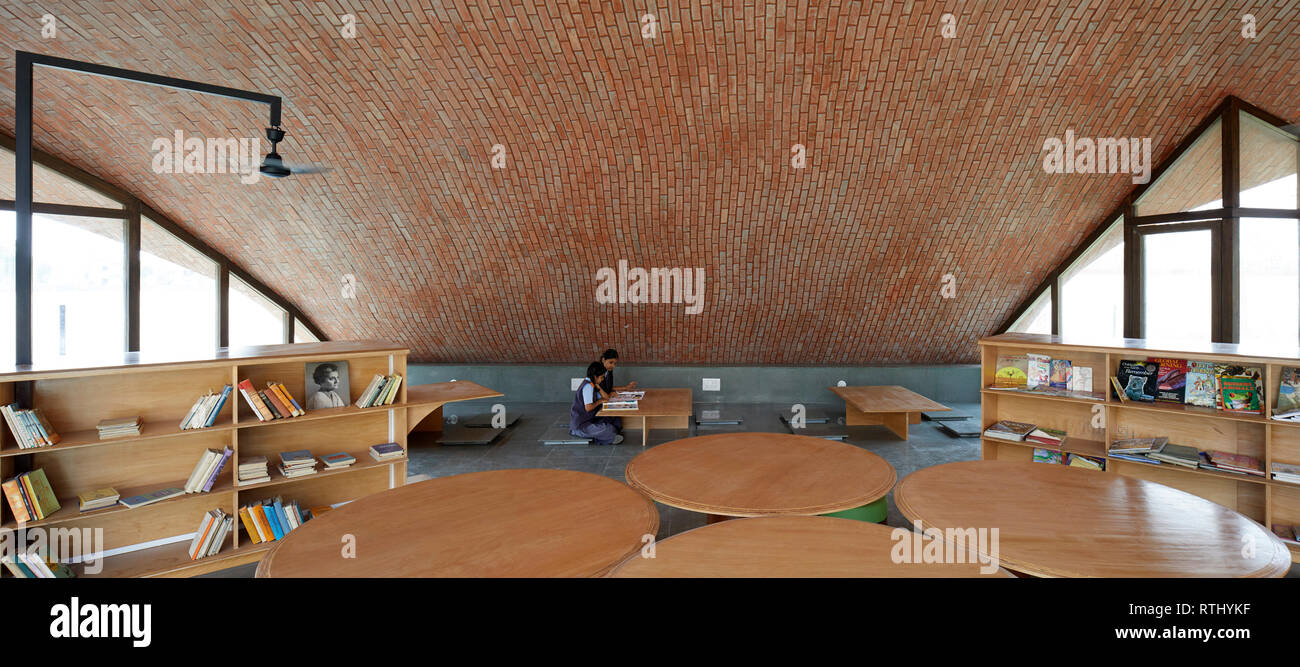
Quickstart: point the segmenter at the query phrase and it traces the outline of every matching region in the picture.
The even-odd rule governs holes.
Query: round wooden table
[[[1200,497],[1161,484],[1117,474],[1042,463],[984,460],[949,463],[922,469],[906,477],[894,492],[895,504],[903,515],[929,529],[999,528],[1000,563],[1010,570],[1042,577],[1281,577],[1289,571],[1291,560],[1287,546],[1263,526],[1236,512]]]
[[[275,545],[259,563],[257,577],[598,577],[642,548],[644,535],[654,536],[658,527],[658,512],[649,500],[622,483],[600,475],[566,470],[519,469],[471,473],[433,479],[369,495],[308,521]],[[356,558],[344,558],[342,552],[348,541],[355,545]]]
[[[951,563],[924,563],[920,557],[896,563],[893,555],[900,539],[913,540],[911,530],[891,528],[883,525],[839,518],[806,516],[774,516],[731,520],[690,530],[655,543],[653,559],[636,553],[609,574],[614,577],[781,577],[869,577],[880,578],[997,577],[1008,578],[1013,576],[995,564],[985,566],[977,562]]]
[[[727,433],[686,438],[662,444],[635,457],[625,468],[627,484],[663,504],[710,515],[710,522],[719,516],[816,515],[855,509],[883,498],[891,490],[897,478],[893,466],[876,454],[844,443],[814,437],[772,433]]]

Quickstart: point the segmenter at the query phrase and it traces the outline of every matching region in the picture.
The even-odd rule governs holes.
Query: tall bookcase
[[[1108,446],[1114,439],[1167,436],[1171,442],[1201,449],[1245,454],[1259,459],[1267,472],[1273,462],[1300,463],[1300,424],[1269,419],[1276,399],[1281,369],[1300,366],[1300,351],[1291,351],[1289,356],[1247,354],[1244,346],[1208,343],[1191,349],[1176,350],[1141,339],[1121,339],[1110,345],[1093,345],[1056,336],[1029,334],[1006,334],[981,339],[982,367],[981,415],[984,428],[1004,419],[1064,430],[1069,434],[1060,451],[1106,458],[1106,471],[1096,474],[1121,474],[1165,484],[1227,506],[1267,527],[1274,523],[1300,524],[1300,486],[1261,477],[1167,465],[1152,465],[1107,457]],[[1265,378],[1264,414],[1251,415],[1193,406],[1159,403],[1120,402],[1109,389],[1109,377],[1116,375],[1120,360],[1145,360],[1149,358],[1172,358],[1260,367]],[[999,355],[1036,353],[1071,361],[1073,365],[1093,368],[1093,399],[991,389]],[[1030,442],[1010,442],[984,437],[981,449],[983,459],[1031,460],[1033,448],[1043,446]],[[1288,540],[1293,562],[1300,562],[1300,543]]]
[[[0,474],[5,480],[25,470],[43,468],[63,508],[25,527],[102,528],[104,552],[125,551],[105,557],[101,572],[91,574],[74,565],[79,576],[188,576],[257,561],[272,543],[251,544],[239,520],[218,555],[191,561],[186,553],[190,540],[177,538],[195,531],[204,513],[215,508],[234,515],[240,506],[278,495],[305,508],[343,502],[404,484],[407,458],[376,463],[367,453],[371,445],[394,441],[406,448],[409,410],[416,421],[447,400],[437,384],[411,388],[404,382],[393,405],[362,409],[352,406],[308,411],[304,416],[261,423],[234,390],[212,427],[183,431],[177,426],[199,395],[245,379],[261,389],[270,381],[282,382],[305,408],[305,363],[346,360],[353,401],[375,374],[406,373],[406,348],[375,341],[340,341],[306,344],[220,349],[208,358],[179,361],[154,360],[137,353],[126,354],[120,365],[21,367],[0,374],[0,401],[41,408],[63,439],[57,446],[20,450],[7,427],[0,429]],[[171,486],[182,487],[205,447],[220,450],[227,445],[235,452],[208,493],[189,494],[132,510],[120,505],[85,513],[79,512],[77,494],[111,485],[124,497]],[[304,478],[286,479],[276,470],[279,452],[306,448],[317,456],[346,450],[357,462],[341,471],[323,471]],[[141,435],[100,441],[95,425],[103,418],[141,416]],[[234,474],[242,457],[265,455],[271,481],[237,487]],[[19,528],[7,503],[0,503],[0,530]],[[470,383],[450,383],[459,396],[483,387]]]

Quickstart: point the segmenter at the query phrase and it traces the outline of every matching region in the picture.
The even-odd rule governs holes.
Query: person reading
[[[606,372],[605,377],[601,386],[605,393],[610,394],[621,391],[630,391],[635,389],[637,385],[636,381],[631,382],[626,385],[619,387],[614,387],[614,370],[617,365],[619,356],[617,351],[613,349],[608,349],[602,354],[600,363],[602,364]]]
[[[625,438],[617,433],[617,429],[612,419],[597,416],[597,411],[609,398],[609,394],[602,390],[601,384],[606,374],[605,366],[598,362],[592,362],[588,367],[583,381],[575,391],[571,408],[570,423],[570,433],[577,437],[593,439],[596,445],[619,444]]]

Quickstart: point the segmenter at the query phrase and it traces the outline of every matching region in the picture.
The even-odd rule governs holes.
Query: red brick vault
[[[413,361],[583,362],[613,344],[631,361],[677,363],[842,364],[977,362],[976,338],[992,331],[1133,186],[1128,174],[1045,174],[1042,165],[1044,139],[1064,136],[1151,137],[1156,163],[1228,93],[1288,118],[1300,118],[1300,0],[1254,8],[1255,37],[1243,37],[1241,12],[1211,3],[996,3],[741,3],[475,2],[369,3],[343,18],[327,3],[230,4],[162,1],[8,3],[0,9],[0,42],[10,47],[284,95],[287,160],[329,164],[334,172],[242,185],[234,175],[154,174],[151,143],[178,130],[197,136],[259,136],[266,112],[253,106],[46,70],[37,71],[36,146],[131,190],[295,303],[332,338],[391,338],[411,346]],[[631,268],[703,269],[703,302],[698,315],[685,303],[601,303],[599,271],[622,260]],[[13,134],[13,54],[0,52],[0,127]],[[342,275],[356,276],[356,298],[343,298]],[[41,36],[45,12],[57,19],[57,36]],[[941,292],[948,274],[956,283],[951,299]]]

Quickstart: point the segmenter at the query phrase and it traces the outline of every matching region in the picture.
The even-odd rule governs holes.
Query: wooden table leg
[[[648,417],[643,416],[642,418],[643,448],[645,448],[647,444],[648,440]]]
[[[900,413],[882,413],[882,421],[885,426],[903,440],[908,440],[909,415],[905,412]]]

